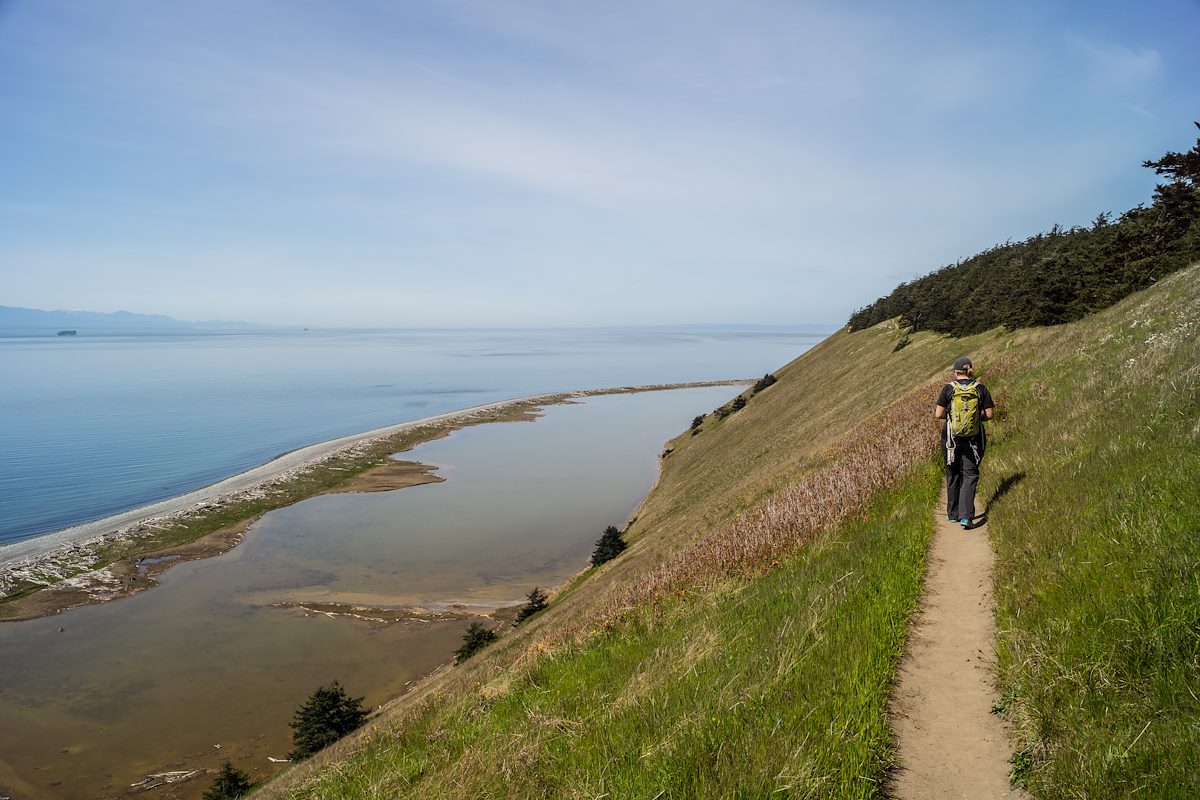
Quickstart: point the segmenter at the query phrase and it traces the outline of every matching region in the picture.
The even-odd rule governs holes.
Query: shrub
[[[724,419],[745,407],[747,403],[746,398],[742,395],[738,395],[733,401],[718,408],[715,412],[716,416],[720,419]]]
[[[456,651],[455,664],[462,664],[477,652],[495,641],[498,637],[494,630],[488,628],[477,622],[472,622],[463,636],[463,643]]]
[[[704,420],[705,416],[703,415],[697,415],[693,420],[691,424],[691,428],[693,431],[699,428],[702,424]]]
[[[773,374],[767,373],[752,386],[752,394],[756,394],[761,391],[776,383],[778,380]]]
[[[628,546],[615,526],[608,526],[601,537],[597,540],[591,561],[593,566],[598,566],[617,557]]]
[[[334,681],[331,685],[319,687],[296,713],[290,727],[294,728],[293,739],[293,750],[288,757],[294,760],[300,760],[308,757],[362,725],[367,715],[361,706],[362,698],[349,698],[338,681]]]
[[[247,774],[233,767],[231,763],[227,760],[224,764],[214,783],[203,793],[202,800],[234,800],[249,791],[252,785]]]
[[[516,624],[519,624],[529,617],[543,610],[547,607],[547,595],[536,586],[526,595],[528,601],[518,612],[516,618]]]

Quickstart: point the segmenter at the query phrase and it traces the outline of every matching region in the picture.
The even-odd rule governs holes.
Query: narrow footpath
[[[908,651],[901,664],[897,687],[891,702],[892,724],[896,734],[899,765],[890,788],[890,795],[900,800],[1027,800],[1028,794],[1009,785],[1011,747],[1002,720],[990,712],[996,694],[993,675],[994,606],[991,577],[994,558],[985,527],[967,531],[937,512],[935,536],[929,554],[928,573],[921,606],[910,633]]]

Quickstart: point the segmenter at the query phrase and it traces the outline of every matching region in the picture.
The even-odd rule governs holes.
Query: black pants
[[[979,474],[979,466],[982,453],[978,446],[973,447],[970,440],[958,439],[955,444],[953,458],[946,466],[947,490],[947,516],[956,520],[963,518],[975,519],[975,507],[974,503]]]

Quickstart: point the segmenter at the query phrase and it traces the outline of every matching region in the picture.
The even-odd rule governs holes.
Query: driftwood
[[[156,788],[163,785],[185,781],[199,774],[200,770],[182,770],[152,774],[148,775],[140,781],[130,785],[130,788],[144,790]]]

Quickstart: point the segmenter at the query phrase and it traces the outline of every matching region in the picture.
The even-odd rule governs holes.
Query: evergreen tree
[[[691,424],[691,428],[693,431],[699,428],[703,423],[704,419],[704,415],[697,415],[693,420]]]
[[[755,383],[752,390],[752,394],[756,394],[761,391],[776,383],[778,379],[772,373],[767,373]]]
[[[1107,211],[1099,214],[1090,228],[1053,226],[1051,230],[1016,243],[1010,241],[897,287],[891,294],[852,314],[848,328],[856,331],[898,316],[909,332],[928,330],[959,336],[975,334],[1002,325],[1010,329],[1070,322],[1109,306],[1119,300],[1200,259],[1200,143],[1185,153],[1171,152],[1142,165],[1166,179],[1155,190],[1150,206],[1139,205],[1113,219]],[[906,342],[902,335],[897,350]]]
[[[598,566],[617,557],[627,546],[618,529],[613,526],[608,526],[601,537],[597,540],[591,560],[593,566]]]
[[[456,664],[460,664],[467,660],[477,652],[498,639],[495,631],[487,628],[478,622],[472,622],[463,636],[463,643],[456,651]]]
[[[288,757],[294,760],[300,760],[308,757],[362,725],[366,717],[366,711],[361,708],[362,698],[349,698],[338,681],[334,681],[331,685],[319,687],[296,713],[290,725],[293,729],[293,750]]]
[[[526,596],[528,601],[518,612],[516,618],[516,624],[519,624],[529,617],[543,610],[547,607],[547,595],[535,586]]]
[[[203,794],[203,800],[234,800],[249,791],[252,785],[247,774],[233,767],[231,763],[227,760],[214,782]]]

